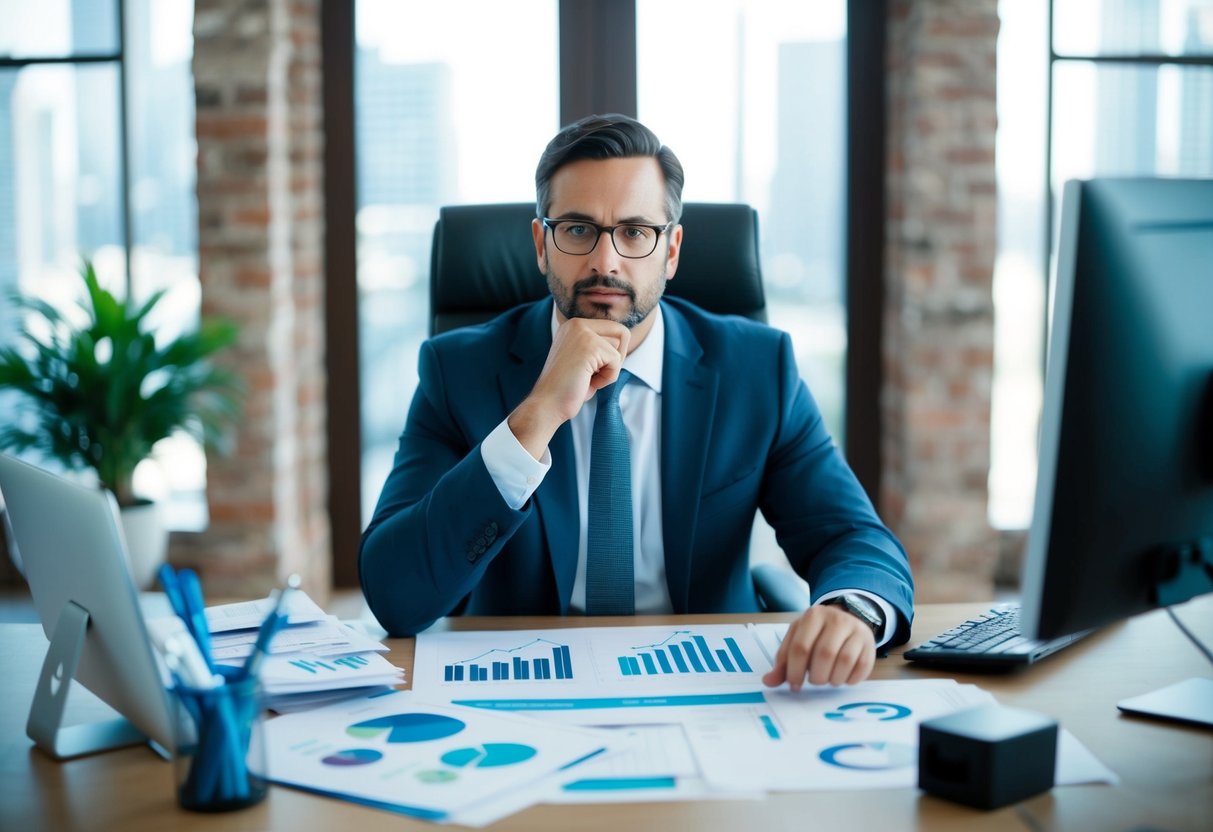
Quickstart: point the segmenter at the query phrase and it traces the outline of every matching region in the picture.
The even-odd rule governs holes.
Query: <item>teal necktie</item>
[[[619,403],[619,395],[632,374],[622,370],[618,380],[597,392],[597,411],[592,434],[589,478],[586,583],[586,614],[591,615],[633,615],[635,610],[634,591],[633,517],[629,442]]]

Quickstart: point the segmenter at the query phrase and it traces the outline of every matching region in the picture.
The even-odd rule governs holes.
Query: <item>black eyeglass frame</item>
[[[560,252],[572,256],[587,256],[595,250],[603,234],[607,232],[617,253],[625,259],[644,259],[652,255],[656,251],[658,242],[661,236],[669,231],[676,223],[672,221],[662,225],[657,225],[631,222],[618,224],[611,226],[602,225],[591,221],[575,218],[555,218],[543,217],[539,219],[546,229],[552,232],[553,243]],[[562,223],[572,223],[593,227],[596,231],[593,244],[587,251],[578,253],[565,251],[556,240],[556,226]],[[643,255],[629,255],[621,252],[614,238],[614,231],[620,228],[645,228],[656,232],[653,243],[653,248],[647,253]]]

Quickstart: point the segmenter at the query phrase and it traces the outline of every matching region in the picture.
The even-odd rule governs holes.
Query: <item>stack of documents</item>
[[[807,686],[795,694],[785,685],[771,690],[761,683],[787,630],[787,624],[655,626],[517,631],[421,633],[417,639],[412,690],[425,699],[585,726],[614,726],[614,732],[633,741],[555,777],[549,802],[586,802],[759,797],[771,791],[912,787],[917,781],[917,729],[922,720],[995,701],[987,691],[950,680],[869,681],[849,687]],[[1059,738],[1057,784],[1114,782],[1116,777],[1063,728]]]
[[[403,683],[404,671],[388,662],[381,654],[389,650],[386,646],[325,613],[304,592],[296,590],[289,595],[285,603],[289,623],[274,635],[259,672],[267,707],[278,712],[292,711]],[[260,623],[273,608],[274,598],[209,607],[204,611],[212,638],[212,655],[217,664],[241,666],[252,652]]]
[[[417,637],[412,692],[381,692],[269,720],[266,729],[268,776],[273,782],[431,820],[479,826],[538,802],[633,802],[649,800],[761,799],[769,791],[904,788],[916,785],[918,727],[922,720],[993,701],[989,692],[950,680],[872,681],[849,687],[764,688],[762,682],[787,626],[737,624],[424,633]],[[1063,729],[1060,735],[1056,783],[1115,782],[1115,776]]]

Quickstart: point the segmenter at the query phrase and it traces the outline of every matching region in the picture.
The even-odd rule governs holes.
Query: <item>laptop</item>
[[[170,704],[161,669],[154,654],[129,569],[116,501],[108,491],[83,486],[7,455],[0,455],[0,489],[16,549],[43,629],[51,643],[40,677],[26,730],[37,746],[58,760],[148,741],[163,757],[172,746]],[[64,705],[74,679],[120,713],[121,720],[63,726]]]

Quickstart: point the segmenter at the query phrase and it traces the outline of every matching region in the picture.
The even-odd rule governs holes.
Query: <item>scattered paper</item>
[[[268,720],[264,732],[269,781],[359,802],[431,820],[480,826],[489,823],[540,799],[548,788],[545,778],[608,749],[607,732],[549,724],[528,718],[423,701],[409,692],[396,691]]]
[[[211,634],[243,629],[257,629],[274,608],[277,597],[271,596],[259,600],[206,607],[204,611]],[[284,600],[284,605],[288,615],[288,624],[299,624],[323,620],[328,617],[319,606],[302,590],[293,590]]]

